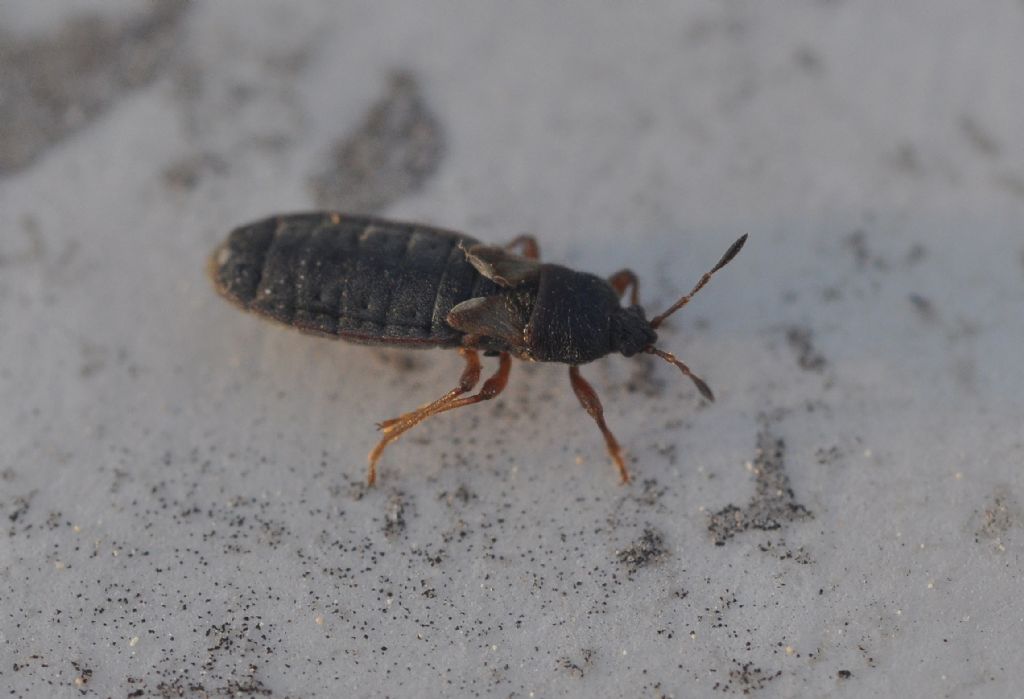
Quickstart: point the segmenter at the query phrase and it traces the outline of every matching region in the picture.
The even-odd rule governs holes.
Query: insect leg
[[[639,301],[638,280],[636,274],[631,269],[623,269],[610,276],[608,281],[620,298],[625,294],[627,288],[631,288],[630,301],[630,305],[638,305]]]
[[[621,452],[620,445],[605,423],[602,404],[592,386],[580,375],[578,366],[571,366],[569,372],[571,383],[574,391],[581,404],[594,420],[604,436],[609,454],[617,466],[623,484],[630,482],[630,476]]]
[[[436,401],[397,419],[397,423],[390,421],[380,442],[369,455],[368,485],[374,485],[376,474],[376,465],[386,446],[405,432],[431,416],[450,410],[493,398],[499,394],[506,387],[511,365],[511,359],[509,353],[501,353],[499,369],[485,381],[479,392],[471,396],[459,398],[457,396],[472,389],[461,390],[463,384]],[[475,350],[466,350],[464,357],[472,356],[476,364],[474,386],[479,377],[479,362]],[[470,361],[467,357],[467,368],[463,376],[470,370]]]
[[[493,375],[486,380],[478,393],[471,396],[460,398],[434,408],[428,414],[418,418],[417,423],[426,418],[443,412],[494,398],[502,392],[507,384],[511,366],[511,358],[508,353],[504,352],[499,354],[499,368]]]
[[[386,433],[394,429],[398,424],[411,418],[423,411],[452,400],[464,393],[471,391],[478,382],[481,372],[481,365],[478,353],[473,349],[463,347],[459,349],[459,353],[467,362],[457,387],[451,390],[438,399],[415,410],[378,423],[378,429]]]
[[[523,257],[532,260],[540,260],[540,255],[539,244],[534,236],[529,234],[523,234],[518,236],[504,246],[506,250],[512,250],[517,247],[521,248],[521,253]]]
[[[369,456],[369,465],[367,479],[368,485],[374,485],[376,478],[376,465],[386,444],[423,418],[416,419],[421,414],[453,400],[459,396],[472,390],[479,381],[481,370],[481,365],[478,353],[474,350],[469,348],[460,348],[459,353],[466,360],[466,365],[460,378],[458,386],[445,394],[440,398],[413,411],[379,423],[378,428],[385,433],[385,436]],[[410,426],[403,428],[403,424],[414,420]]]

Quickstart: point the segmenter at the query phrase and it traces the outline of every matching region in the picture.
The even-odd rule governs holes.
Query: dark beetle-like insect
[[[706,384],[670,353],[655,348],[656,330],[667,317],[684,306],[742,248],[747,236],[740,237],[693,289],[664,312],[648,321],[638,302],[638,279],[626,268],[606,279],[539,261],[539,248],[533,236],[520,236],[504,247],[485,245],[466,235],[429,226],[327,212],[277,216],[236,228],[210,258],[210,272],[218,292],[239,306],[307,332],[367,344],[422,348],[433,347],[458,348],[466,364],[458,386],[429,404],[378,425],[384,436],[369,455],[368,484],[375,483],[377,462],[388,444],[429,416],[496,397],[506,386],[513,356],[529,361],[568,363],[570,380],[577,398],[599,427],[624,483],[630,479],[619,444],[606,425],[599,397],[579,373],[579,366],[614,352],[629,357],[644,351],[676,365],[709,401],[714,397]],[[499,358],[499,367],[476,394],[466,396],[480,380],[481,367],[478,351]],[[619,299],[630,290],[630,306],[622,307]]]

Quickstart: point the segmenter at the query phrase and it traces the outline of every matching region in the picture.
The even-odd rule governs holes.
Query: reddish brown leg
[[[602,405],[592,386],[580,375],[578,366],[571,366],[569,370],[570,378],[573,389],[581,404],[594,420],[604,436],[609,454],[618,468],[623,484],[630,482],[630,476],[621,452],[620,446],[606,424],[604,418]]]
[[[386,446],[410,429],[431,416],[450,410],[493,398],[502,392],[507,384],[511,363],[510,354],[501,353],[498,371],[485,381],[480,391],[475,395],[461,398],[457,397],[471,390],[479,380],[480,368],[479,358],[475,350],[463,348],[461,352],[467,362],[460,385],[437,400],[416,410],[381,424],[381,428],[385,435],[369,455],[368,485],[374,485],[376,478],[376,466]]]
[[[479,381],[481,366],[479,356],[475,350],[463,347],[458,350],[460,355],[465,359],[466,365],[459,381],[459,385],[438,399],[415,410],[378,423],[378,429],[386,433],[392,431],[398,424],[411,418],[424,411],[431,410],[436,406],[447,402],[456,398],[460,395],[471,391]]]
[[[623,269],[612,275],[608,280],[609,283],[614,289],[621,299],[624,295],[628,287],[631,288],[630,301],[631,305],[639,305],[638,288],[638,280],[634,272],[629,269]]]
[[[432,410],[428,416],[491,399],[500,394],[507,385],[511,364],[511,356],[504,352],[499,355],[499,369],[485,381],[480,391],[474,395],[458,399]]]
[[[521,234],[504,246],[507,250],[511,250],[517,247],[521,248],[521,255],[527,259],[536,260],[540,260],[540,255],[539,244],[534,236],[527,234]]]

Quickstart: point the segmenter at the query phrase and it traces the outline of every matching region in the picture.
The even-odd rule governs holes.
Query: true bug
[[[366,344],[421,348],[457,348],[466,364],[458,385],[433,402],[377,425],[385,435],[369,454],[368,485],[374,485],[378,460],[387,445],[428,417],[496,397],[506,386],[513,356],[523,360],[568,363],[571,386],[581,404],[598,425],[624,484],[630,478],[619,444],[607,426],[598,395],[579,373],[579,366],[614,352],[629,357],[642,352],[655,355],[677,366],[710,402],[714,397],[706,384],[670,353],[655,347],[658,326],[669,316],[684,306],[743,246],[746,236],[739,238],[686,296],[649,321],[638,301],[638,279],[628,268],[606,279],[539,261],[539,246],[532,236],[522,235],[504,246],[487,246],[464,234],[424,225],[320,211],[267,218],[235,229],[210,257],[210,273],[218,292],[241,307],[307,332]],[[499,358],[499,367],[476,394],[469,395],[482,375],[478,351]],[[630,306],[619,304],[628,289]]]

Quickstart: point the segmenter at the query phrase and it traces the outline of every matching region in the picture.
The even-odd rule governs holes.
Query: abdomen
[[[468,236],[436,228],[373,218],[324,213],[275,216],[235,229],[211,257],[211,275],[220,293],[241,307],[308,332],[365,343],[429,346],[451,346],[458,345],[462,335],[444,321],[451,307],[471,297],[494,294],[496,287],[474,270],[457,244],[472,245],[477,241]]]

